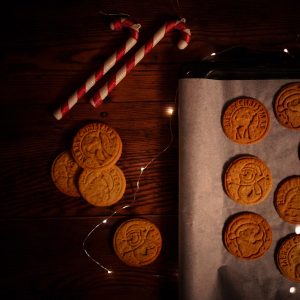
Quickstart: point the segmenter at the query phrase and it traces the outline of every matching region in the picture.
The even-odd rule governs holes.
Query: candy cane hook
[[[74,93],[71,96],[67,101],[54,112],[54,117],[59,120],[70,111],[73,106],[94,86],[96,82],[100,80],[125,54],[136,44],[139,36],[139,30],[141,26],[140,24],[137,24],[127,18],[120,18],[111,23],[110,28],[113,30],[120,30],[126,27],[130,32],[130,36],[127,40],[125,44],[118,49],[103,63],[95,73],[91,75],[81,87]]]
[[[191,33],[189,28],[187,28],[185,22],[187,21],[184,19],[179,19],[181,20],[167,22],[158,30],[148,42],[144,45],[128,60],[126,64],[119,69],[117,73],[112,76],[108,82],[99,89],[94,96],[90,101],[90,102],[95,108],[101,105],[103,101],[107,96],[125,77],[143,58],[146,54],[150,52],[157,44],[161,40],[162,40],[167,33],[175,29],[181,31],[181,38],[177,45],[180,50],[186,48],[189,43],[191,37]]]

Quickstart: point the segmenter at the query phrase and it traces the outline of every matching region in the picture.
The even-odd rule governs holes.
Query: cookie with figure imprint
[[[89,169],[106,168],[111,166],[115,164],[119,159],[121,155],[122,151],[122,142],[120,137],[118,133],[112,128],[105,124],[101,123],[90,123],[79,130],[75,136],[73,140],[72,149],[72,154],[74,158],[78,165],[85,169],[87,168]]]
[[[292,234],[284,238],[277,249],[276,254],[276,259],[277,265],[282,275],[291,281],[300,282],[300,234]]]
[[[248,155],[244,155],[237,158],[233,159],[229,165],[226,169],[223,178],[223,183],[226,194],[233,200],[240,204],[247,205],[254,205],[259,203],[265,199],[271,191],[272,185],[272,175],[270,170],[264,161],[263,161],[257,157]]]
[[[275,115],[277,119],[281,125],[287,128],[296,130],[300,130],[300,82],[292,82],[281,87],[275,96],[274,103],[274,109]]]
[[[275,192],[274,197],[274,203],[276,210],[281,218],[285,221],[292,224],[300,224],[300,175],[296,175],[286,178],[279,183]]]
[[[114,249],[116,254],[119,258],[122,261],[126,264],[133,267],[140,267],[148,265],[155,261],[159,255],[161,251],[162,245],[162,239],[161,234],[157,226],[148,220],[139,218],[135,218],[126,221],[121,224],[116,231],[114,235],[113,244]]]
[[[229,139],[236,143],[248,145],[257,143],[261,141],[267,134],[270,128],[270,119],[268,111],[264,105],[258,100],[253,98],[247,97],[239,97],[230,102],[225,108],[222,115],[222,127],[225,134]]]
[[[267,252],[270,247],[272,243],[272,231],[269,224],[263,217],[258,214],[249,212],[243,212],[235,215],[230,218],[226,223],[223,232],[223,238],[224,244],[227,250],[233,255],[238,258],[245,259],[249,260],[256,259],[262,256]]]

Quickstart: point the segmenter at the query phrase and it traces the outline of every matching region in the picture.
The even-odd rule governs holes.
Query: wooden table
[[[169,117],[165,110],[174,104],[179,74],[183,64],[190,62],[199,62],[206,56],[233,46],[242,45],[252,49],[281,51],[286,47],[294,56],[299,51],[300,17],[300,4],[296,1],[195,1],[124,1],[120,0],[88,1],[67,1],[17,1],[2,6],[0,59],[1,63],[1,108],[0,112],[1,150],[1,272],[0,299],[167,299],[178,298],[179,271],[178,266],[178,144],[176,115],[171,123],[176,137],[171,146],[144,171],[135,203],[129,208],[121,211],[102,226],[97,229],[87,242],[87,248],[93,257],[112,270],[113,274],[108,274],[85,255],[82,248],[82,242],[90,230],[121,206],[132,202],[141,168],[164,149],[170,140]],[[83,200],[66,196],[57,190],[51,180],[51,163],[62,150],[69,149],[74,134],[82,125],[93,121],[104,122],[117,130],[123,141],[123,153],[118,164],[123,170],[127,179],[127,188],[123,199],[115,206],[104,208],[93,207]],[[165,21],[178,15],[185,17],[192,32],[192,42],[185,51],[178,50],[174,44],[177,34],[170,34],[158,44],[110,95],[109,102],[96,110],[87,102],[92,92],[61,121],[55,120],[52,115],[53,109],[63,102],[112,52],[127,39],[127,33],[110,31],[107,20],[99,11],[110,13],[126,12],[143,25],[136,49],[144,43]],[[128,267],[118,260],[112,249],[112,237],[116,227],[124,220],[138,216],[151,220],[160,228],[164,241],[161,255],[154,264],[138,269]]]

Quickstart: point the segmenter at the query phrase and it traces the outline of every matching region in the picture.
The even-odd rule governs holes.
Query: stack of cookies
[[[223,177],[223,185],[225,193],[233,200],[242,205],[255,205],[266,199],[272,188],[272,176],[271,171],[261,159],[249,154],[234,157],[226,168]],[[241,212],[229,218],[224,227],[223,234],[223,241],[226,248],[234,256],[245,259],[254,259],[263,256],[272,244],[272,230],[267,221],[259,214],[247,212]],[[230,140],[236,143],[246,145],[258,143],[266,136],[270,128],[270,119],[268,111],[259,100],[248,97],[240,97],[231,101],[224,110],[222,116],[222,127],[225,134]],[[300,224],[300,176],[294,175],[279,183],[274,196],[274,205],[279,215],[284,221],[294,224]],[[292,83],[284,86],[275,94],[274,109],[275,115],[280,124],[290,129],[300,130],[300,83]],[[300,235],[291,234],[277,248],[276,256],[278,267],[282,274],[291,280],[300,282]]]
[[[57,188],[62,192],[70,196],[78,197],[82,196],[89,203],[96,206],[109,206],[114,204],[122,198],[126,187],[126,180],[122,171],[116,164],[120,157],[122,152],[122,142],[120,137],[114,129],[102,123],[92,123],[85,126],[78,131],[73,140],[71,151],[65,151],[58,156],[53,163],[51,173],[53,181]]]

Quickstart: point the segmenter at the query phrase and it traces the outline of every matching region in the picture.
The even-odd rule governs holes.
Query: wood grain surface
[[[132,300],[177,299],[179,278],[178,261],[178,145],[177,116],[173,118],[171,126],[174,136],[173,143],[143,174],[135,203],[112,218],[92,235],[86,246],[93,256],[115,272],[109,275],[87,257],[82,250],[83,239],[92,228],[120,207],[132,202],[140,169],[168,145],[171,137],[169,116],[165,112],[169,106],[176,108],[175,100],[178,80],[183,66],[187,63],[199,62],[213,52],[219,52],[232,47],[241,46],[262,51],[280,51],[287,47],[292,55],[300,54],[300,2],[288,0],[277,1],[225,1],[167,0],[163,1],[103,0],[27,1],[15,0],[1,6],[0,31],[1,36],[0,59],[0,132],[1,136],[0,159],[0,179],[1,255],[2,259],[0,291],[1,299],[128,299]],[[101,121],[116,129],[122,138],[124,150],[118,163],[127,178],[127,188],[123,199],[117,204],[108,208],[93,207],[81,199],[65,196],[57,190],[51,180],[51,165],[57,154],[69,148],[74,134],[83,125],[93,121]],[[109,97],[107,103],[95,110],[88,102],[94,89],[61,121],[56,121],[52,115],[53,109],[63,102],[113,51],[127,39],[128,33],[109,31],[110,18],[101,13],[126,13],[142,25],[139,41],[132,52],[136,50],[167,20],[184,16],[192,32],[191,44],[183,51],[178,50],[175,45],[178,35],[173,33],[164,38],[118,86]],[[163,250],[158,260],[150,266],[138,269],[127,267],[114,255],[111,242],[113,233],[119,223],[137,215],[151,220],[160,228],[163,238]],[[125,63],[123,58],[117,67]],[[95,87],[102,86],[103,80]]]

